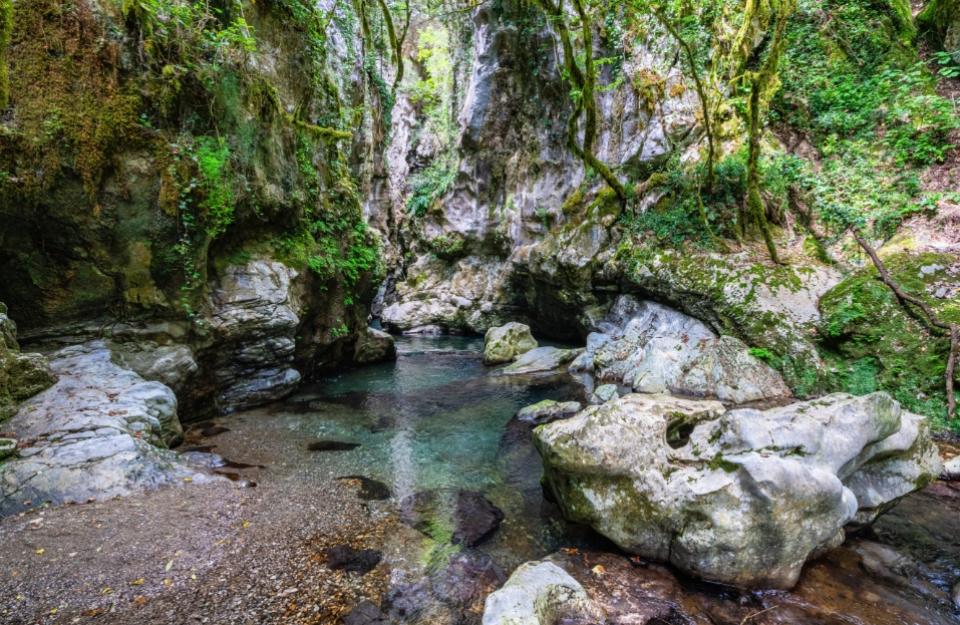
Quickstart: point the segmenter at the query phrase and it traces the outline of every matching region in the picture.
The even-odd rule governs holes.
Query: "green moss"
[[[10,42],[10,37],[13,27],[13,9],[12,0],[0,0],[0,111],[6,109],[9,103],[9,78],[7,66],[7,48]]]
[[[946,426],[946,400],[944,386],[944,375],[949,343],[944,334],[930,328],[917,317],[907,313],[887,286],[878,280],[876,271],[871,267],[850,276],[821,298],[823,347],[832,365],[835,386],[857,395],[884,389],[909,410],[930,416],[939,427]],[[914,254],[902,253],[884,260],[894,278],[908,292],[926,301],[945,322],[960,321],[960,298],[940,299],[930,294],[942,284],[949,284],[952,279],[947,271],[955,262],[955,257],[943,254]]]

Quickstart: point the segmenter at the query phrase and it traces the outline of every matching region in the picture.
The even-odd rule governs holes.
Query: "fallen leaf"
[[[600,577],[605,574],[605,567],[599,564],[590,569],[595,576]]]
[[[108,594],[112,594],[113,590],[109,587],[105,587],[101,590],[101,594],[107,595]]]
[[[43,548],[37,548],[35,552],[36,554],[41,556],[44,555],[45,551],[45,549]]]
[[[165,566],[165,571],[169,571],[172,567],[174,562],[174,560],[172,559],[168,561]]]
[[[145,582],[145,578],[141,577],[130,582],[129,581],[130,585],[137,586],[143,585]]]
[[[167,587],[173,586],[172,585],[173,583],[171,579],[169,578],[165,578],[163,581],[163,585]]]
[[[243,520],[241,524],[241,527],[244,529],[248,528],[251,524],[252,523],[248,520]]]

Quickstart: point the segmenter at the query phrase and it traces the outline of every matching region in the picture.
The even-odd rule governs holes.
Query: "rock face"
[[[726,402],[739,403],[789,397],[790,392],[780,375],[770,367],[750,354],[748,347],[738,339],[728,336],[719,337],[703,323],[682,313],[655,303],[638,301],[630,296],[621,296],[616,301],[607,317],[597,325],[600,331],[588,335],[586,351],[571,365],[571,370],[594,374],[598,384],[616,383],[647,393],[670,393],[716,398]]]
[[[515,571],[501,589],[491,594],[486,601],[482,625],[544,625],[558,623],[574,625],[586,625],[604,622],[604,618],[598,607],[591,601],[583,587],[565,571],[554,563],[548,561],[525,563]]]
[[[841,394],[764,411],[749,409],[727,411],[720,402],[687,400],[663,395],[631,395],[587,409],[570,419],[536,429],[534,441],[544,460],[546,483],[567,517],[590,525],[629,552],[670,563],[697,577],[735,585],[789,588],[796,582],[805,561],[821,550],[840,544],[845,525],[869,523],[903,496],[928,483],[940,472],[940,460],[922,417],[904,411],[885,393],[858,397]]]
[[[292,290],[292,282],[298,272],[280,263],[268,261],[252,261],[244,266],[231,266],[226,271],[213,295],[213,328],[218,337],[218,354],[215,372],[220,390],[217,403],[221,412],[230,412],[281,398],[293,391],[301,380],[301,374],[293,365],[296,342],[295,337],[300,321],[300,299]]]
[[[493,365],[513,362],[517,357],[538,347],[537,341],[533,338],[529,326],[516,322],[512,322],[503,326],[491,328],[486,332],[483,357],[484,364]]]
[[[181,436],[176,397],[169,388],[157,382],[146,381],[135,373],[114,364],[111,353],[103,341],[63,349],[52,356],[51,366],[59,381],[54,386],[26,402],[5,427],[13,431],[21,443],[19,458],[0,464],[0,514],[15,512],[31,504],[77,502],[93,499],[106,499],[136,491],[182,482],[186,477],[196,482],[218,479],[196,471],[166,447]]]
[[[52,385],[56,380],[45,358],[39,354],[21,353],[16,338],[16,325],[7,315],[7,310],[4,304],[0,302],[0,424],[15,413],[18,403],[36,394]]]

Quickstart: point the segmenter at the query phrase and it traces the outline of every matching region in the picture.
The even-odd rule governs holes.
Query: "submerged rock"
[[[703,323],[694,318],[656,303],[638,301],[629,296],[621,296],[615,303],[607,317],[597,325],[600,332],[589,335],[586,350],[571,366],[571,370],[592,373],[599,383],[622,384],[639,392],[656,393],[670,392],[685,395],[708,397],[739,404],[754,401],[790,397],[790,391],[779,374],[769,366],[752,355],[744,342],[730,336],[718,336]]]
[[[583,350],[569,349],[563,349],[547,346],[530,350],[522,355],[512,364],[501,370],[501,373],[508,375],[518,375],[556,371],[576,358]]]
[[[337,451],[349,451],[357,448],[361,446],[359,443],[340,441],[328,440],[319,440],[309,443],[307,446],[308,451],[318,452]]]
[[[533,436],[545,464],[545,483],[568,519],[590,525],[629,552],[672,564],[693,576],[734,585],[788,588],[795,584],[805,561],[824,549],[841,544],[846,524],[868,524],[902,497],[929,482],[940,472],[940,460],[922,417],[901,410],[899,404],[883,392],[861,397],[840,394],[764,411],[749,409],[727,411],[720,402],[688,400],[664,395],[630,395],[583,411],[573,418],[538,428]]]
[[[115,365],[106,344],[98,341],[64,349],[53,355],[51,365],[59,380],[55,385],[23,404],[14,418],[6,426],[23,442],[19,458],[0,465],[0,514],[15,512],[30,504],[80,502],[90,499],[103,500],[137,491],[181,482],[187,478],[194,482],[219,479],[198,471],[165,447],[183,434],[177,415],[177,401],[171,389],[157,382],[148,382],[135,373]]]
[[[517,415],[517,419],[522,422],[530,424],[539,425],[549,423],[554,421],[571,417],[582,409],[582,405],[578,402],[573,401],[565,402],[559,402],[552,400],[544,400],[533,405],[522,408]]]
[[[396,346],[393,337],[389,334],[380,330],[368,327],[361,334],[355,349],[354,362],[361,365],[393,360],[396,358]]]
[[[482,542],[498,529],[504,518],[503,512],[479,492],[450,489],[437,489],[428,491],[421,491],[404,499],[401,503],[401,518],[407,524],[439,541],[444,541],[472,548]]]
[[[551,625],[561,623],[565,625],[595,625],[605,620],[599,608],[588,596],[581,584],[553,562],[531,562],[522,565],[513,573],[503,587],[489,596],[486,600],[482,625]]]
[[[538,347],[538,343],[533,337],[529,326],[514,321],[503,326],[491,328],[486,332],[483,358],[484,364],[493,365],[508,363],[514,361],[517,357]]]
[[[395,585],[387,595],[385,603],[391,623],[419,623],[468,625],[478,624],[484,601],[488,595],[504,583],[506,576],[497,564],[486,554],[473,549],[466,549],[453,554],[445,564],[430,568],[433,572],[414,581]]]
[[[338,480],[350,482],[356,482],[359,486],[358,495],[360,499],[367,501],[378,501],[390,499],[391,493],[390,488],[384,483],[378,480],[359,475],[350,475],[337,478]]]
[[[327,550],[325,554],[325,562],[330,569],[357,573],[361,575],[367,574],[377,566],[382,559],[382,552],[370,549],[359,550],[346,545],[338,545]]]

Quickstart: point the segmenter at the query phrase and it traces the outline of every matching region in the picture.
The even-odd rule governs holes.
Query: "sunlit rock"
[[[734,585],[788,588],[795,584],[805,561],[819,552],[843,542],[845,525],[869,523],[903,496],[927,484],[940,473],[940,460],[922,417],[902,410],[899,404],[883,392],[861,397],[839,394],[769,410],[746,409],[727,411],[720,402],[682,399],[664,395],[633,394],[583,411],[574,417],[537,428],[534,440],[545,464],[545,481],[568,519],[590,525],[629,552],[669,563],[694,576]]]

